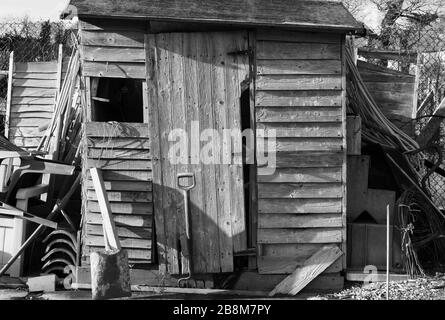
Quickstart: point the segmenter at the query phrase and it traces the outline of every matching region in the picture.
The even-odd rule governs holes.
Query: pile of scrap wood
[[[75,164],[79,158],[81,133],[82,115],[82,110],[80,100],[80,79],[79,75],[80,61],[79,51],[74,49],[70,58],[67,72],[60,91],[57,95],[54,112],[51,121],[44,134],[37,150],[45,153],[51,155],[52,159],[62,161],[62,162]]]
[[[348,105],[350,112],[360,116],[362,121],[362,137],[364,143],[379,146],[381,153],[386,160],[396,181],[401,194],[397,201],[397,211],[403,224],[399,226],[402,238],[402,251],[404,255],[404,268],[412,276],[423,274],[423,266],[430,262],[436,266],[440,264],[445,256],[445,216],[432,200],[430,191],[424,182],[427,176],[439,166],[441,160],[434,164],[434,168],[427,168],[424,162],[426,158],[424,151],[415,140],[405,133],[386,118],[363,81],[354,62],[352,48],[347,46],[346,59],[349,76],[349,82],[347,87]]]
[[[71,54],[65,75],[55,99],[52,118],[49,124],[39,128],[44,134],[37,149],[31,153],[17,148],[11,151],[10,147],[2,145],[4,150],[3,155],[14,151],[17,155],[19,166],[11,166],[12,173],[6,181],[9,185],[5,193],[2,214],[11,216],[13,214],[27,220],[38,224],[37,228],[28,230],[31,234],[24,242],[17,243],[18,250],[0,270],[0,274],[5,273],[25,253],[29,253],[27,259],[34,262],[32,272],[42,271],[47,274],[55,271],[63,276],[65,267],[73,264],[77,264],[78,246],[74,245],[68,250],[64,246],[63,239],[57,239],[48,243],[36,239],[46,239],[48,226],[62,231],[69,237],[75,239],[69,243],[77,244],[76,238],[81,218],[79,209],[67,205],[77,197],[81,179],[81,175],[75,172],[75,167],[80,168],[80,149],[82,121],[82,113],[80,91],[80,79],[79,75],[80,65],[79,51],[75,48]],[[41,217],[30,214],[27,209],[21,210],[11,206],[11,201],[15,202],[14,195],[9,196],[18,189],[9,187],[19,181],[18,188],[25,173],[33,173],[37,184],[32,190],[39,190],[40,194],[47,194],[43,201],[33,200],[38,205],[42,205]],[[46,247],[42,257],[36,257],[42,245]],[[58,166],[70,167],[71,171],[65,174]],[[37,260],[42,266],[42,270],[35,270]],[[37,198],[35,193],[32,198]],[[58,64],[62,64],[61,58]],[[34,249],[37,244],[38,249]]]

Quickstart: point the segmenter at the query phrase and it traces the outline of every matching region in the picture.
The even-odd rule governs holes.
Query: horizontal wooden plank
[[[337,90],[341,89],[341,75],[320,75],[316,76],[310,75],[259,75],[255,82],[256,86],[256,90]]]
[[[341,229],[327,228],[319,228],[315,229],[258,229],[258,243],[340,243],[342,238],[342,233]]]
[[[82,58],[87,61],[116,62],[126,62],[141,63],[145,63],[145,50],[142,48],[125,48],[111,47],[89,46],[82,46]]]
[[[84,61],[82,72],[84,76],[97,77],[122,78],[145,79],[145,63],[114,63],[86,61]]]
[[[290,107],[258,107],[255,111],[256,121],[259,122],[336,122],[341,121],[342,117],[342,113],[341,108],[322,108],[320,107],[315,109],[311,108],[306,108],[302,107],[298,108]]]
[[[16,87],[20,87],[39,88],[54,88],[54,90],[57,86],[56,80],[30,79],[14,79],[13,82],[13,86]]]
[[[144,32],[130,31],[111,32],[97,31],[91,31],[85,30],[80,33],[81,39],[80,41],[82,45],[99,46],[124,47],[129,47],[144,48]]]
[[[270,122],[268,123],[257,123],[256,133],[259,138],[264,137],[276,136],[278,138],[283,137],[287,138],[292,137],[324,137],[329,138],[342,137],[342,122],[331,122],[309,123],[300,123],[286,122],[274,123]]]
[[[258,136],[257,141],[257,152],[265,152],[263,151],[271,152],[282,152],[305,151],[327,151],[340,152],[343,148],[343,142],[341,137],[335,138],[312,138],[276,138],[274,145],[269,145],[267,138],[259,138]]]
[[[105,179],[104,184],[106,190],[119,191],[152,191],[152,182],[146,181],[147,182],[139,181],[106,181]],[[86,184],[87,189],[89,189],[94,190],[94,186],[92,181],[91,180],[87,180],[85,184]]]
[[[272,228],[323,228],[342,227],[342,214],[314,214],[306,215],[284,214],[258,214],[258,222],[259,228],[269,229]]]
[[[334,106],[336,107],[341,106],[341,91],[332,91],[326,90],[324,91],[257,91],[255,100],[256,106],[271,106],[269,107],[277,106],[282,107],[289,106],[287,107],[295,106],[312,107],[319,106],[323,107]]]
[[[110,202],[111,211],[115,214],[123,214],[146,215],[151,215],[153,212],[153,207],[152,203],[125,202]],[[88,210],[91,212],[100,213],[101,211],[98,202],[89,200],[87,204]]]
[[[151,155],[149,150],[118,149],[112,148],[114,149],[92,148],[88,148],[87,157],[93,159],[151,159]]]
[[[149,239],[141,239],[125,238],[121,238],[119,239],[121,247],[125,249],[129,248],[140,249],[151,249],[152,247],[152,241]],[[95,235],[87,235],[84,239],[83,241],[85,245],[90,246],[100,246],[104,245],[104,238],[103,236]]]
[[[257,171],[258,179],[257,177],[258,182],[279,183],[318,183],[341,182],[342,176],[342,169],[339,167],[334,167],[330,168],[277,168],[272,174],[266,169],[262,168],[258,168]]]
[[[418,54],[414,51],[398,50],[394,51],[394,50],[371,49],[360,48],[358,50],[358,55],[366,58],[377,59],[389,60],[402,61],[406,61],[412,63],[416,63]]]
[[[342,208],[341,199],[314,198],[312,199],[258,199],[258,213],[261,214],[279,213],[286,214],[310,214],[333,213],[342,213]]]
[[[123,170],[116,171],[110,170],[106,170],[102,169],[102,175],[104,180],[107,181],[115,180],[118,181],[144,181],[142,182],[151,181],[152,179],[152,172],[150,171],[132,170],[127,171]],[[88,172],[88,179],[92,179],[91,178]]]
[[[257,59],[268,59],[272,60],[281,59],[340,59],[341,48],[340,43],[333,44],[315,43],[295,43],[272,41],[256,41]]]
[[[12,143],[20,147],[24,147],[29,148],[37,147],[39,145],[41,138],[37,138],[21,137],[14,137],[9,140],[12,142]]]
[[[53,105],[54,103],[54,98],[50,98],[32,97],[12,97],[12,102],[11,100],[12,105]]]
[[[93,138],[89,137],[87,140],[89,147],[100,148],[106,148],[111,149],[115,148],[120,149],[150,149],[150,143],[149,139],[143,138],[113,138],[109,139],[105,138]]]
[[[341,75],[341,60],[265,60],[257,59],[257,74],[260,75]]]
[[[149,22],[148,20],[129,20],[127,21],[115,19],[110,20],[106,19],[92,19],[81,19],[79,22],[79,27],[82,32],[87,30],[102,31],[112,32],[131,31],[140,32],[144,34],[147,30]]]
[[[32,79],[51,80],[57,80],[57,72],[49,73],[29,72],[14,72],[13,77],[13,79]]]
[[[53,113],[51,112],[11,112],[10,118],[12,119],[21,118],[36,118],[51,119]]]
[[[258,198],[262,199],[269,198],[338,198],[342,197],[342,187],[341,183],[307,183],[291,184],[279,183],[281,184],[273,183],[258,183]]]
[[[9,136],[12,137],[31,137],[29,138],[36,137],[40,137],[42,136],[44,132],[40,132],[38,129],[38,127],[11,127],[9,132]]]
[[[259,30],[256,35],[256,40],[261,41],[269,41],[292,42],[319,43],[334,43],[339,44],[341,40],[340,34],[331,33],[309,32],[304,32],[283,30],[279,30],[279,33],[275,30]]]
[[[383,103],[390,104],[394,105],[390,108],[404,112],[409,115],[411,110],[406,110],[408,106],[412,106],[413,92],[404,93],[385,91],[379,91],[377,92],[373,92],[372,95],[377,104],[381,107],[380,104]]]
[[[108,200],[111,202],[151,202],[152,200],[152,196],[151,192],[140,192],[120,191],[107,191]],[[94,190],[88,190],[87,195],[87,199],[89,200],[93,200],[97,201],[97,196]]]
[[[337,167],[343,165],[343,155],[341,152],[337,153],[331,152],[314,152],[277,152],[274,156],[276,160],[276,167],[280,168],[281,167]],[[262,167],[261,158],[258,162],[258,167]],[[258,156],[264,156],[256,154]]]
[[[57,61],[51,61],[49,62],[33,62],[19,63],[15,63],[15,72],[37,73],[56,73],[57,71]]]
[[[151,228],[153,223],[152,222],[153,219],[152,216],[144,215],[136,216],[138,215],[123,215],[113,214],[113,219],[117,227],[118,226],[123,226],[138,227]],[[102,225],[102,215],[99,213],[95,213],[87,212],[86,217],[86,222],[89,224],[98,225]]]
[[[357,61],[357,66],[359,70],[359,72],[366,72],[385,75],[389,75],[404,76],[412,78],[415,78],[415,75],[411,75],[411,74],[392,69],[386,67],[380,66],[376,64],[367,62],[360,60]]]
[[[262,256],[258,258],[258,272],[261,274],[290,274],[294,272],[296,268],[301,267],[304,263],[309,257],[297,257],[293,256],[283,257],[274,257]],[[343,271],[342,262],[342,258],[340,257],[329,267],[321,274],[328,274]]]
[[[360,72],[360,74],[362,78],[365,83],[370,82],[374,82],[395,83],[414,83],[415,79],[411,76],[397,75],[393,75],[383,74],[372,72]]]
[[[117,137],[122,138],[149,138],[149,128],[148,124],[142,123],[118,123],[96,122],[89,122],[85,124],[86,130],[86,135],[89,137],[98,137],[113,138]]]
[[[26,112],[44,112],[53,113],[54,107],[54,105],[37,105],[25,104],[23,105],[11,105],[11,112],[15,112],[19,113]]]
[[[126,238],[147,239],[151,239],[152,235],[152,228],[131,227],[127,227],[117,226],[116,229],[117,233],[120,238]],[[86,235],[96,235],[103,236],[103,225],[97,225],[85,224],[85,231]]]
[[[13,118],[9,121],[11,126],[24,127],[32,127],[41,126],[49,124],[50,120],[51,119],[45,118]],[[44,131],[42,134],[43,135]]]
[[[54,98],[55,98],[56,89],[54,88],[27,88],[13,87],[12,94],[13,97],[27,97],[48,98],[53,98],[53,103],[55,102]]]
[[[366,86],[370,92],[374,94],[376,92],[404,92],[409,94],[412,96],[414,92],[414,84],[412,83],[404,83],[402,82],[396,83],[374,82],[366,82]]]
[[[137,259],[138,260],[147,261],[151,261],[152,253],[150,249],[138,249],[128,248],[126,249],[128,256],[128,258],[130,263],[135,263]],[[83,256],[88,258],[89,261],[89,257],[90,253],[96,251],[102,251],[104,250],[104,246],[88,246],[84,245],[82,249],[82,254]]]
[[[302,259],[307,259],[317,252],[324,244],[310,243],[299,244],[291,243],[284,244],[262,244],[262,256],[272,257],[276,258],[285,257],[296,257]]]
[[[315,229],[258,229],[258,243],[340,243],[342,240],[342,230],[333,228],[319,228]]]
[[[152,170],[152,164],[150,160],[125,160],[127,159],[119,160],[120,159],[112,160],[107,160],[87,159],[87,167],[90,168],[96,167],[97,168],[111,170]]]

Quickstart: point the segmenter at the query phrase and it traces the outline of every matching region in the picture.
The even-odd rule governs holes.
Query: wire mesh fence
[[[37,22],[24,19],[20,21],[0,21],[0,70],[7,71],[9,68],[9,61],[10,53],[14,50],[14,62],[42,62],[46,61],[57,60],[59,44],[63,44],[65,48],[71,48],[72,44],[71,40],[72,26],[62,22],[37,21]],[[6,105],[7,87],[7,75],[0,73],[0,114],[4,115]],[[69,54],[69,50],[64,51]]]

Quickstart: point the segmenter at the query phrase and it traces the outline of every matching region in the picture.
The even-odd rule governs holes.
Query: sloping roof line
[[[231,24],[258,26],[293,27],[300,27],[346,31],[363,31],[363,25],[356,21],[347,9],[339,2],[330,1],[286,0],[127,0],[123,1],[109,0],[71,0],[70,4],[65,12],[65,16],[71,13],[80,17],[149,19],[155,20]]]

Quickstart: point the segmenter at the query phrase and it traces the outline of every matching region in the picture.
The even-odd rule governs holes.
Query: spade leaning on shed
[[[342,286],[346,260],[346,160],[345,39],[347,34],[362,32],[363,28],[340,3],[327,1],[289,1],[283,0],[219,1],[149,1],[72,0],[63,17],[78,16],[82,91],[86,111],[83,160],[83,187],[82,266],[78,268],[78,276],[89,269],[89,253],[103,246],[100,210],[88,170],[93,166],[101,169],[121,244],[127,251],[133,274],[139,273],[141,283],[158,286],[161,276],[166,275],[164,284],[175,285],[177,279],[192,273],[196,280],[207,279],[204,286],[212,286],[212,281],[242,270],[265,286],[260,290],[271,290],[290,273],[299,285],[325,288]],[[226,128],[243,130],[250,129],[277,130],[274,151],[276,168],[271,175],[263,166],[255,164],[173,164],[168,160],[169,134],[172,129],[183,129],[189,134],[193,123],[198,123],[201,129],[213,129],[220,133]],[[179,173],[193,173],[196,187],[189,191],[192,255],[188,254],[185,232],[184,200],[176,179]],[[254,136],[258,146],[264,143],[264,136]],[[192,260],[193,270],[188,269]]]

